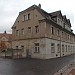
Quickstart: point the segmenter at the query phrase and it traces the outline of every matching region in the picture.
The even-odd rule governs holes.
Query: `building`
[[[12,48],[12,34],[5,33],[7,32],[5,31],[4,33],[0,33],[0,50],[2,50],[3,51],[9,49],[7,48]]]
[[[41,4],[37,5],[39,6],[35,5],[34,5],[30,7],[23,11],[19,12],[19,14],[13,26],[12,27],[12,33],[13,37],[12,48],[15,49],[22,49],[22,57],[29,57],[33,58],[46,59],[52,58],[65,56],[68,55],[73,54],[75,49],[75,33],[74,35],[72,28],[71,30],[71,26],[70,19],[67,19],[65,14],[64,17],[59,9],[59,11],[51,12],[53,13],[48,13],[42,9],[41,8]]]

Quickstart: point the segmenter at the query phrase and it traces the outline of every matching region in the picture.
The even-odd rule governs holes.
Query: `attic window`
[[[30,20],[30,13],[26,15],[24,15],[23,20],[23,21]]]
[[[51,27],[51,34],[54,34],[54,29],[55,28]]]

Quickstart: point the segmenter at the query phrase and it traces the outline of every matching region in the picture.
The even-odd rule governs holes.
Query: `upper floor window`
[[[35,43],[35,53],[39,53],[39,43]]]
[[[16,30],[16,35],[19,36],[19,30]]]
[[[21,29],[21,35],[24,35],[24,29],[25,28]]]
[[[60,34],[58,29],[57,32],[57,36],[61,35]]]
[[[25,19],[22,21],[30,20],[30,13],[26,15],[25,14],[23,19]]]
[[[70,40],[70,35],[68,33],[68,40]]]
[[[40,32],[39,31],[39,26],[35,26],[36,33]]]
[[[31,27],[28,27],[28,32],[31,32]]]
[[[54,34],[54,29],[55,28],[51,27],[51,34]]]
[[[30,18],[30,12],[27,17],[28,21]]]
[[[51,53],[54,53],[55,51],[55,44],[53,43],[51,43]]]
[[[63,27],[65,28],[65,23],[63,23]]]
[[[27,16],[25,14],[24,17],[24,21],[27,20]]]
[[[62,33],[62,38],[63,36],[63,31]]]

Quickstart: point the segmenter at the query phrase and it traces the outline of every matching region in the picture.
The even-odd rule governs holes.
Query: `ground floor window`
[[[60,44],[57,44],[57,51],[59,54],[60,50]]]
[[[18,46],[16,46],[16,49],[18,49]]]
[[[51,43],[51,53],[55,53],[55,44],[53,43]]]
[[[65,45],[66,53],[67,51],[67,45]]]
[[[62,45],[62,52],[64,52],[64,45]]]
[[[35,51],[33,52],[38,53],[40,52],[39,43],[35,43]]]
[[[68,46],[68,50],[70,53],[70,46]]]
[[[22,52],[24,52],[24,46],[23,45],[21,46]]]

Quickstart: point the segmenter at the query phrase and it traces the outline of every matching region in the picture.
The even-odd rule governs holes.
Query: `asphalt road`
[[[27,58],[23,59],[14,59],[16,60],[12,59],[0,59],[0,75],[51,75],[58,71],[58,70],[62,68],[66,65],[71,61],[74,60],[74,55],[69,55],[71,56],[67,56],[59,58],[48,59],[44,60],[36,59],[31,59]]]

